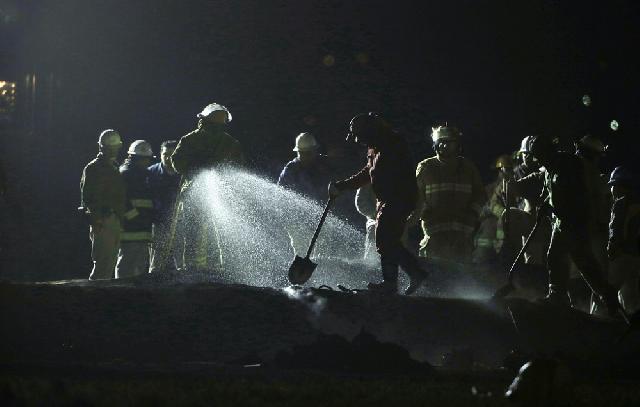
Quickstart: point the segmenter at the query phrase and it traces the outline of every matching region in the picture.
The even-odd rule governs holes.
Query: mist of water
[[[324,208],[323,203],[314,201],[294,192],[278,186],[270,180],[242,170],[227,168],[203,172],[196,178],[186,199],[188,205],[195,205],[201,208],[202,219],[196,221],[218,234],[224,263],[211,277],[227,282],[266,287],[288,287],[287,273],[294,257],[286,228],[295,227],[302,231],[306,243],[310,241]],[[363,261],[365,235],[361,230],[330,212],[310,258],[319,265],[307,285],[317,287],[325,284],[335,288],[339,284],[349,288],[366,288],[367,282],[381,280],[380,266],[377,259]],[[437,297],[483,298],[488,296],[492,289],[477,279],[477,273],[469,267],[443,267],[423,259],[424,268],[431,273],[419,294]],[[401,272],[399,276],[400,288],[409,284],[406,274]]]
[[[226,281],[259,286],[281,287],[287,285],[287,273],[294,256],[287,233],[287,227],[296,227],[311,239],[324,208],[321,203],[308,199],[301,195],[278,186],[269,180],[241,170],[227,168],[203,172],[195,180],[188,198],[191,205],[199,205],[207,216],[199,222],[207,222],[207,226],[218,233],[224,260],[221,277]],[[326,284],[334,287],[338,284],[363,287],[366,281],[375,279],[379,266],[362,261],[365,236],[360,230],[330,212],[321,231],[311,259],[319,264],[309,284],[315,286]]]

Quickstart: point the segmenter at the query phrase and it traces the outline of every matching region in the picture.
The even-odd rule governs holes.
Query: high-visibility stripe
[[[494,243],[495,242],[491,239],[485,238],[478,238],[476,241],[476,245],[479,247],[493,247]]]
[[[122,241],[150,241],[152,240],[152,236],[151,232],[147,232],[145,231],[143,232],[121,232],[120,236]]]
[[[127,220],[130,220],[138,216],[139,214],[138,210],[135,208],[132,209],[124,213],[123,217]]]
[[[440,192],[453,192],[472,193],[472,184],[454,183],[435,183],[433,184],[428,184],[424,186],[425,194],[430,194]]]
[[[134,208],[153,208],[153,204],[152,200],[148,199],[133,199],[132,198],[131,203]]]

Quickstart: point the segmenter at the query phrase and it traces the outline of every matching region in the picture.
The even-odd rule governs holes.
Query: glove
[[[333,181],[329,183],[328,188],[328,197],[331,199],[335,198],[341,194],[341,190],[337,187],[335,181],[334,183]]]
[[[541,217],[542,216],[546,216],[550,217],[553,213],[553,209],[551,205],[550,205],[548,201],[544,201],[538,208],[537,210]]]

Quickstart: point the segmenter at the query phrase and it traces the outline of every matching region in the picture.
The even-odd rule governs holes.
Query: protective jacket
[[[539,198],[540,191],[539,186],[544,184],[544,191],[549,197],[549,202],[552,208],[556,227],[567,227],[574,229],[587,231],[592,230],[589,223],[593,221],[594,205],[589,198],[591,196],[589,188],[583,159],[572,154],[564,152],[559,152],[554,155],[549,166],[543,171],[531,174],[517,181],[515,186],[518,193],[528,199],[534,200]]]
[[[633,195],[628,195],[615,200],[612,207],[609,228],[608,252],[612,258],[622,253],[640,257],[640,199]]]
[[[151,165],[148,169],[148,182],[151,193],[156,217],[153,222],[163,222],[170,218],[172,215],[177,194],[179,189],[180,175],[168,172],[166,167],[161,162]]]
[[[379,204],[388,204],[398,207],[405,207],[414,208],[417,197],[417,190],[415,180],[413,176],[412,162],[407,143],[403,138],[393,132],[390,136],[381,141],[379,146],[369,146],[367,154],[367,165],[350,178],[336,183],[336,187],[340,189],[357,189],[370,183]]]
[[[323,157],[318,157],[313,163],[305,164],[297,157],[286,164],[281,173],[278,180],[278,185],[287,188],[318,201],[325,201],[327,193],[327,186],[331,179],[330,172]]]
[[[188,179],[192,179],[195,174],[202,170],[226,164],[237,165],[243,165],[245,160],[239,142],[224,131],[223,126],[205,122],[201,120],[198,125],[197,129],[186,135],[181,138],[171,158],[174,167],[179,174],[184,176]]]
[[[418,187],[418,202],[416,207],[421,215],[423,229],[426,236],[442,232],[461,232],[469,235],[473,233],[486,200],[486,192],[477,169],[471,161],[463,157],[458,157],[450,162],[443,162],[436,156],[427,159],[419,163],[416,170],[416,176]]]
[[[151,241],[152,237],[152,224],[154,216],[153,204],[151,191],[148,182],[148,169],[137,167],[129,157],[120,167],[120,171],[126,187],[126,200],[127,210],[124,214],[123,219],[123,230],[121,237],[121,242],[132,241]]]
[[[80,183],[81,195],[81,205],[88,209],[90,216],[97,218],[103,218],[108,216],[113,213],[121,218],[125,211],[126,192],[124,182],[115,162],[106,158],[102,153],[99,153],[96,158],[87,164],[83,171]]]

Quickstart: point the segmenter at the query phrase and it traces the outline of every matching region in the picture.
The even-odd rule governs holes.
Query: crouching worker
[[[376,207],[376,247],[381,259],[383,281],[379,283],[369,283],[368,289],[389,293],[396,293],[398,288],[398,269],[400,265],[410,278],[410,285],[405,291],[406,296],[414,293],[426,278],[427,274],[420,266],[418,260],[402,245],[401,240],[407,219],[415,207],[417,196],[417,188],[407,143],[402,137],[393,131],[388,123],[376,113],[356,115],[351,121],[347,140],[366,145],[368,149],[366,165],[361,171],[347,179],[329,184],[329,195],[333,198],[346,190],[354,190],[370,183],[377,198]]]
[[[121,244],[116,267],[116,278],[130,277],[146,273],[148,269],[149,253],[149,248],[152,237],[153,205],[150,189],[148,183],[148,168],[153,157],[151,145],[147,141],[137,140],[130,145],[127,158],[120,168],[120,172],[125,183],[127,200],[126,199],[127,209],[123,218],[123,231],[121,237]]]
[[[90,227],[90,238],[92,245],[91,255],[93,263],[93,268],[89,277],[90,280],[105,279],[113,278],[120,243],[121,225],[121,219],[125,210],[125,185],[119,172],[116,160],[122,148],[121,137],[117,131],[109,129],[102,132],[98,140],[99,152],[96,158],[86,165],[83,171],[80,183],[81,195],[81,208],[89,219]]]

